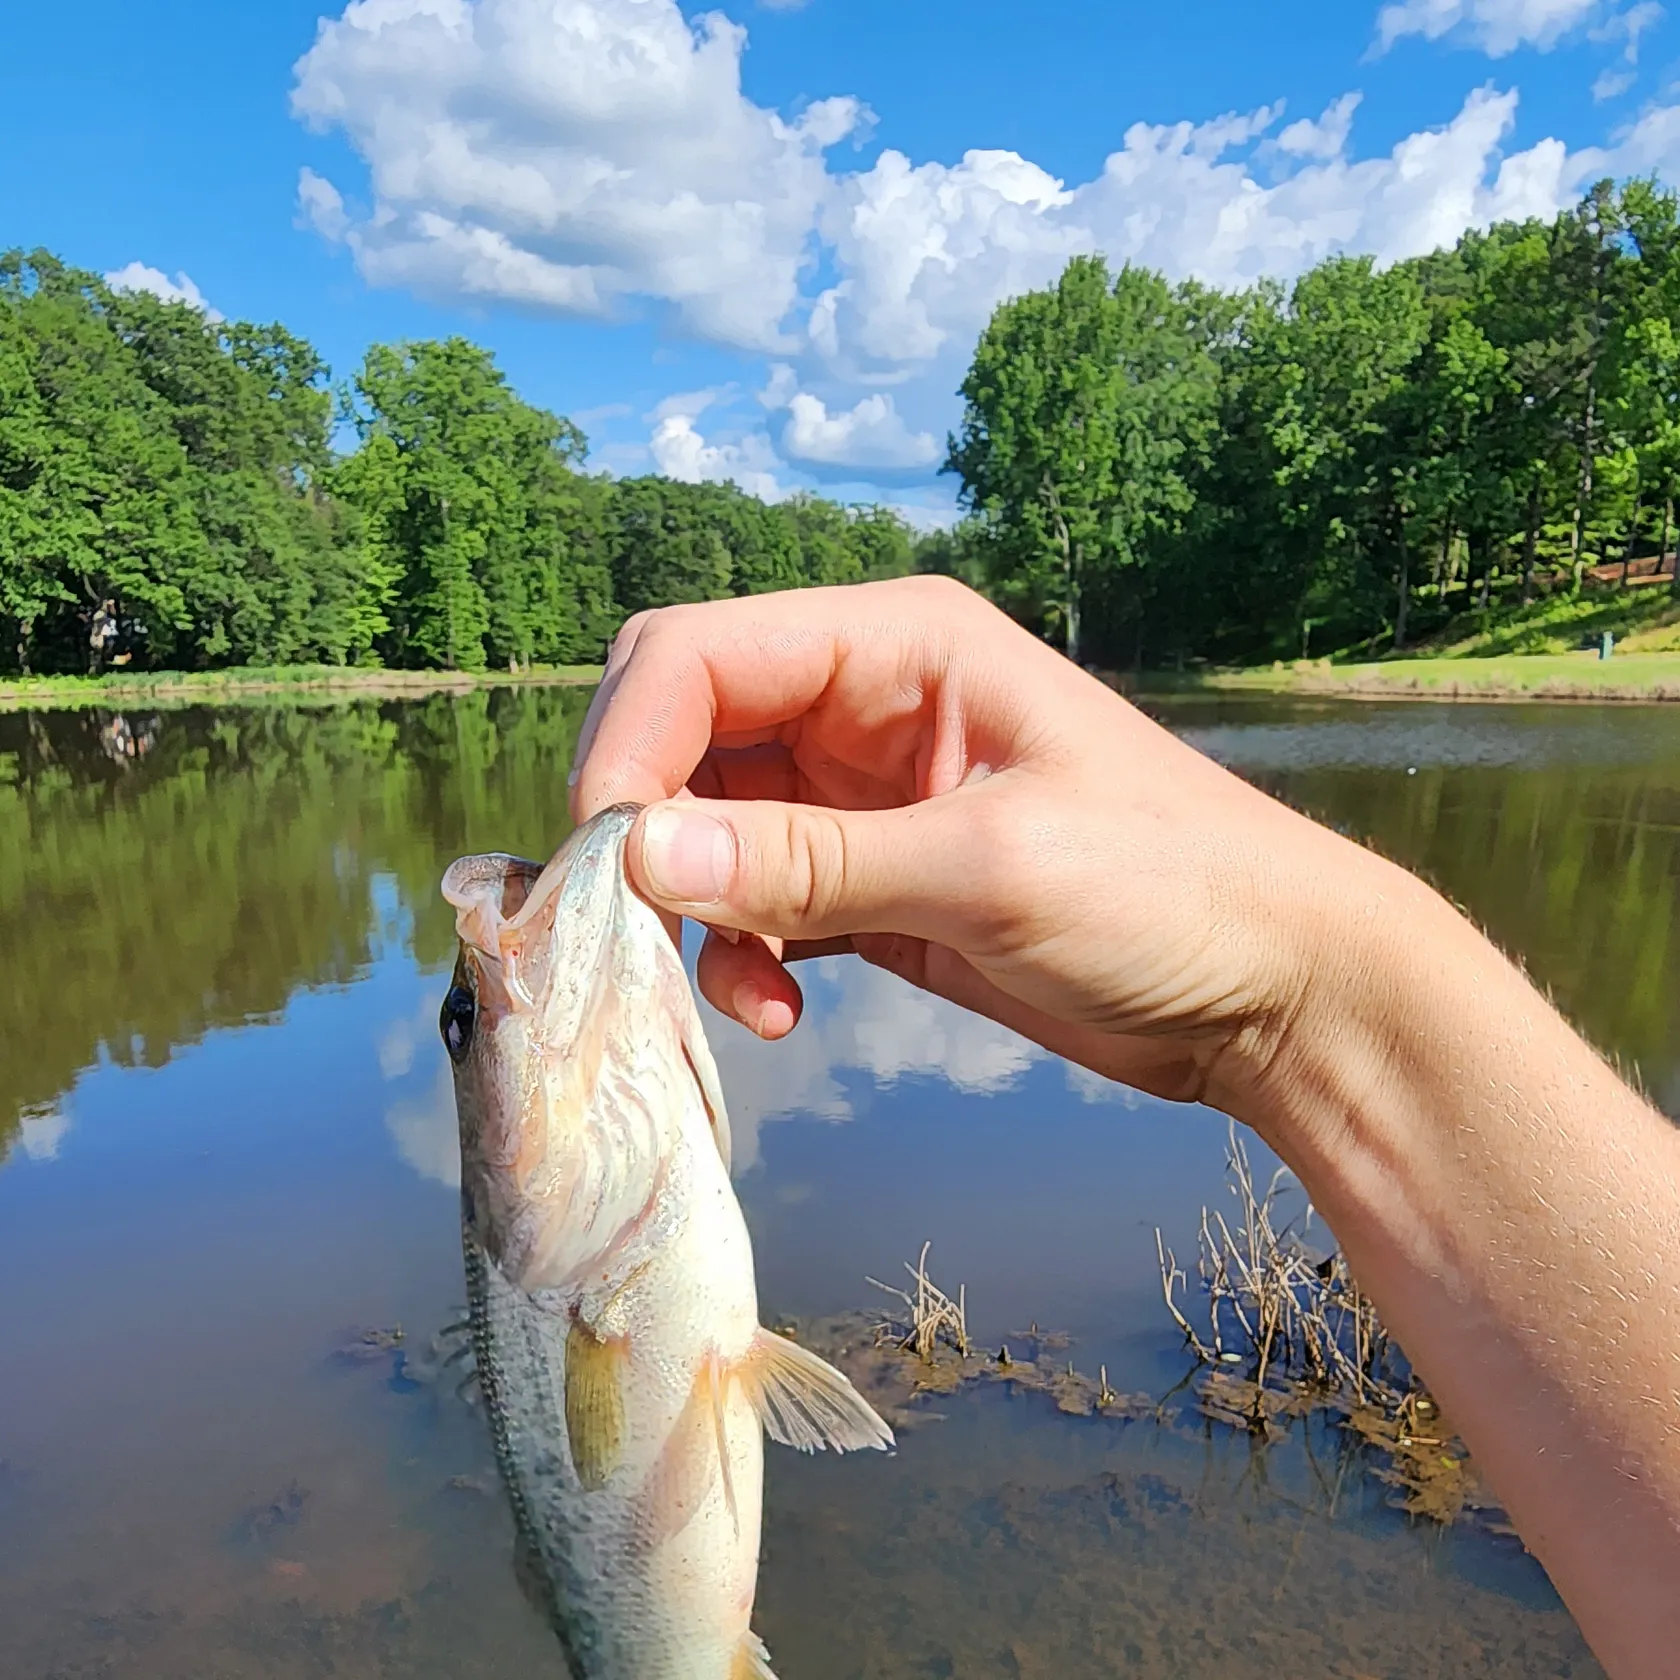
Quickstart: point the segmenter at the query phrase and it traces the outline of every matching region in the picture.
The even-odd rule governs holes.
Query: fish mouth
[[[559,966],[556,945],[565,932],[559,913],[569,894],[580,901],[577,925],[589,925],[588,906],[623,886],[623,853],[625,841],[642,805],[626,803],[607,808],[577,828],[545,865],[509,854],[491,853],[461,857],[448,868],[441,883],[442,896],[455,908],[457,935],[465,951],[475,954],[481,978],[494,978],[512,1011],[537,1012]]]

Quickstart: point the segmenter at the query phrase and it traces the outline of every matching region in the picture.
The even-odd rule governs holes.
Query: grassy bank
[[[416,671],[316,666],[229,669],[203,673],[159,672],[110,674],[100,677],[39,677],[0,682],[0,711],[27,709],[233,703],[261,697],[295,697],[301,700],[356,697],[397,698],[443,692],[465,692],[485,686],[590,684],[600,680],[599,666],[537,668],[523,673]]]
[[[1382,698],[1501,699],[1680,700],[1680,602],[1663,587],[1623,591],[1594,591],[1485,613],[1461,615],[1407,652],[1372,658],[1349,654],[1246,669],[1203,669],[1182,673],[1148,672],[1124,685],[1147,695],[1237,692]],[[1606,632],[1614,638],[1612,658],[1601,661],[1596,648]]]
[[[1251,693],[1338,696],[1354,698],[1512,699],[1665,701],[1680,700],[1680,653],[1618,653],[1604,662],[1592,653],[1563,654],[1509,655],[1472,659],[1445,657],[1388,660],[1372,663],[1338,665],[1325,661],[1247,670],[1144,674],[1133,686],[1141,694]]]

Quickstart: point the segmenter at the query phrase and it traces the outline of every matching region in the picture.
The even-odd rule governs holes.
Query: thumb
[[[635,887],[656,905],[716,925],[786,940],[823,940],[867,932],[900,933],[958,944],[984,899],[984,880],[993,870],[976,868],[973,824],[962,821],[960,791],[918,804],[886,810],[852,811],[770,801],[671,800],[650,806],[638,819],[627,847],[627,870]]]

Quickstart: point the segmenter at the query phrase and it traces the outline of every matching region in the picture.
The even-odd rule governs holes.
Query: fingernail
[[[760,1017],[765,1007],[766,999],[758,984],[744,980],[735,987],[731,1000],[736,1018],[754,1032],[758,1030]]]
[[[719,903],[732,875],[735,849],[733,836],[727,827],[712,816],[668,804],[651,809],[644,820],[642,855],[649,886],[656,896],[671,902],[694,905]]]
[[[741,938],[740,930],[708,922],[702,924],[708,932],[716,936],[731,946],[738,945]]]

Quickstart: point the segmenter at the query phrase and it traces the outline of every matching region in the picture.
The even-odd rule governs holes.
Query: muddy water
[[[564,776],[586,696],[511,692],[401,704],[207,711],[0,718],[0,1676],[17,1677],[559,1676],[551,1640],[517,1593],[479,1418],[444,1385],[413,1381],[411,1355],[459,1306],[452,1119],[434,1020],[451,933],[434,885],[449,857],[490,847],[544,854],[564,829]],[[1323,1433],[1261,1454],[1184,1413],[1172,1427],[1064,1418],[1045,1399],[988,1389],[944,1399],[889,1459],[770,1459],[760,1621],[784,1680],[933,1676],[1589,1676],[1599,1672],[1536,1566],[1511,1541],[1411,1527]],[[929,1239],[935,1276],[967,1285],[972,1326],[990,1341],[1035,1319],[1075,1335],[1071,1356],[1125,1390],[1165,1394],[1185,1374],[1154,1278],[1153,1226],[1188,1241],[1200,1203],[1220,1194],[1224,1122],[1111,1089],[869,971],[835,962],[813,974],[808,1022],[788,1045],[767,1049],[713,1018],[768,1310],[803,1315],[858,1307]],[[1680,714],[1656,710],[1243,705],[1179,705],[1166,721],[1255,779],[1422,869],[1516,949],[1598,1041],[1628,1057],[1671,1106],[1680,1095],[1671,901],[1680,872]],[[405,1347],[364,1360],[336,1356],[361,1329],[402,1326]]]

